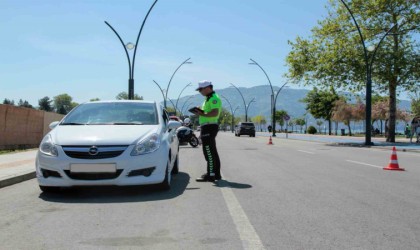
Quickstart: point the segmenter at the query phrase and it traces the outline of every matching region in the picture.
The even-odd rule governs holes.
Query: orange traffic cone
[[[272,139],[271,135],[269,139],[268,145],[273,145]]]
[[[390,162],[387,167],[383,168],[385,170],[390,170],[401,171],[405,171],[405,169],[399,167],[397,156],[395,145],[392,150],[392,154],[390,160]]]

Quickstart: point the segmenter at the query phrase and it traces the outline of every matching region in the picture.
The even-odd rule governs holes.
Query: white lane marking
[[[297,151],[310,154],[316,154],[313,152],[301,150],[297,150]]]
[[[239,234],[240,238],[242,242],[243,249],[249,250],[260,249],[262,250],[265,249],[261,241],[259,236],[250,222],[247,216],[233,192],[229,186],[221,188],[221,191],[231,216],[236,227],[236,229]]]
[[[379,166],[366,163],[349,160],[345,160],[349,162],[358,164],[368,166],[379,168],[384,168],[380,166]]]

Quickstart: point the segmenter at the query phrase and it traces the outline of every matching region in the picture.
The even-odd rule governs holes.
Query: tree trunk
[[[351,123],[349,120],[348,122],[349,136],[352,136],[351,127]]]
[[[396,33],[392,35],[394,40],[393,53],[393,73],[389,82],[389,95],[390,99],[389,106],[389,120],[388,135],[386,141],[389,142],[395,142],[396,112],[396,104],[397,106],[396,97],[396,92],[398,77],[400,73],[400,68],[398,64],[398,57],[399,43],[398,32],[394,32]],[[397,24],[397,18],[394,13],[393,18],[394,24]],[[398,31],[398,27],[394,30]]]
[[[326,121],[328,121],[329,131],[329,135],[333,134],[332,133],[332,127],[331,129],[332,123],[330,118],[329,120]]]

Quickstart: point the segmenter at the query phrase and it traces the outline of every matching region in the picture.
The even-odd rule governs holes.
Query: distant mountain
[[[253,117],[257,115],[262,115],[266,117],[267,121],[271,121],[271,89],[269,85],[263,85],[247,88],[239,87],[239,89],[243,94],[246,104],[255,98],[255,102],[251,103],[248,112],[248,117]],[[309,90],[305,89],[283,88],[279,94],[276,105],[276,110],[282,109],[287,111],[291,118],[304,117],[306,112],[306,104],[300,101],[306,96]],[[220,89],[215,90],[218,94],[226,98],[230,103],[233,109],[240,107],[234,116],[245,116],[244,104],[239,92],[233,87],[228,88]],[[197,106],[202,104],[204,98],[198,94],[191,96],[186,96],[179,99],[178,106],[179,111],[184,106],[183,111],[188,115],[188,107]],[[399,108],[405,110],[410,110],[410,102],[406,100],[401,100],[398,104]],[[222,97],[223,107],[230,111],[229,103]],[[309,114],[307,116],[308,120],[313,122],[316,120]],[[279,87],[273,86],[274,91],[278,91]],[[351,99],[353,103],[356,99],[354,94]],[[176,100],[171,100],[175,103],[176,103]]]

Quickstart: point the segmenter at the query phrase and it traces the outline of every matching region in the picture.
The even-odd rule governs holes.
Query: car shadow
[[[223,188],[227,188],[242,189],[252,188],[252,185],[248,184],[232,182],[223,179],[218,181],[213,185],[215,186]]]
[[[163,200],[172,199],[183,194],[190,180],[189,174],[180,171],[178,174],[172,176],[171,189],[169,190],[159,190],[155,185],[141,186],[106,186],[78,187],[63,189],[56,193],[46,193],[44,192],[39,195],[39,198],[45,201],[61,203],[115,203],[138,202],[142,202]]]

